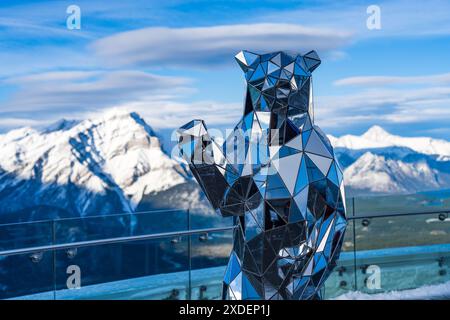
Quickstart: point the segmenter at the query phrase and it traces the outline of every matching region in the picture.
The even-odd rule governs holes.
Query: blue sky
[[[450,139],[450,2],[446,1],[324,1],[163,1],[1,1],[0,10],[0,132],[24,126],[44,126],[61,118],[84,119],[112,109],[138,111],[154,129],[167,131],[183,124],[192,118],[204,118],[210,126],[226,127],[235,124],[241,114],[244,90],[243,76],[233,57],[241,48],[263,52],[280,49],[302,52],[316,49],[323,62],[314,73],[314,85],[316,122],[328,133],[339,135],[349,133],[360,134],[376,123],[393,133],[408,136],[427,136]],[[370,30],[366,28],[367,8],[372,3],[381,8],[381,30]],[[67,8],[72,3],[81,8],[81,30],[66,29]]]

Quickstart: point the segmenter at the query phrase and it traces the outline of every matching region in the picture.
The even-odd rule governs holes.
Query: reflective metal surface
[[[338,257],[346,226],[344,189],[342,171],[337,162],[331,145],[327,137],[312,121],[312,93],[311,74],[321,62],[315,51],[295,56],[282,52],[261,55],[242,50],[235,59],[244,72],[247,85],[243,117],[222,145],[209,135],[205,123],[201,120],[191,121],[178,130],[180,154],[187,163],[214,208],[224,216],[234,216],[235,226],[233,248],[224,277],[223,298],[243,300],[260,299],[320,299],[320,289],[333,268]]]

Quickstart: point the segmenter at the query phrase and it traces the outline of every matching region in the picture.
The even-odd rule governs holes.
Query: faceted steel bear
[[[242,50],[235,58],[245,74],[247,85],[243,117],[221,147],[209,134],[203,120],[191,121],[178,130],[180,155],[187,161],[192,172],[214,208],[224,216],[234,216],[235,226],[233,247],[223,281],[223,299],[321,299],[320,288],[330,273],[339,254],[346,226],[344,189],[342,171],[338,165],[328,138],[312,121],[312,92],[311,73],[321,62],[315,51],[295,56],[280,51],[261,55]]]

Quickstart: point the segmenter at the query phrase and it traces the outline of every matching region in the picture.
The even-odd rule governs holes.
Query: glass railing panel
[[[39,246],[48,245],[53,243],[53,226],[52,221],[37,221],[39,222],[21,223],[13,223],[0,225],[0,251]]]
[[[190,225],[191,229],[219,228],[220,227],[231,227],[233,224],[233,218],[229,217],[223,218],[220,214],[213,211],[194,210],[190,209]]]
[[[399,214],[423,212],[431,212],[450,211],[450,190],[440,190],[436,191],[422,192],[417,194],[403,195],[369,196],[359,196],[354,199],[355,213],[356,216],[360,216],[374,214],[378,215],[395,214]]]
[[[450,281],[450,218],[445,214],[409,214],[411,215],[367,218],[359,218],[355,220],[356,258],[357,271],[356,275],[357,283],[356,287],[358,291],[369,293],[377,293],[395,290],[402,290],[419,288],[425,286],[434,285]]]
[[[216,299],[221,297],[222,279],[232,245],[232,230],[198,234],[91,246],[34,255],[28,254],[0,257],[0,297],[7,298],[22,296],[36,298],[85,299]],[[446,191],[413,195],[347,199],[347,214],[350,218],[356,212],[356,219],[349,221],[340,257],[334,270],[326,282],[323,294],[326,299],[341,298],[354,291],[373,294],[394,290],[403,290],[450,282],[450,230],[449,203]],[[232,227],[232,219],[196,211],[178,210],[88,217],[31,223],[0,225],[0,251],[63,243],[124,237],[199,229]],[[73,276],[79,266],[81,289],[68,289],[77,283]],[[422,210],[430,214],[418,213]]]
[[[111,244],[67,250],[61,250],[56,253],[56,299],[124,299],[128,300],[163,299],[172,299],[183,300],[188,298],[189,278],[188,236],[177,236],[158,239]]]
[[[189,211],[183,209],[181,210],[165,210],[140,212],[129,215],[130,219],[130,228],[131,234],[135,235],[150,234],[183,231],[188,229]]]
[[[354,258],[355,254],[354,250],[355,246],[354,241],[354,223],[351,219],[348,223],[344,237],[340,255],[335,267],[326,282],[322,291],[322,295],[324,299],[333,299],[355,290],[355,269]]]
[[[53,279],[52,254],[47,252],[35,252],[33,253],[10,255],[0,255],[0,299],[12,298],[12,297],[25,295],[42,291],[48,291],[53,289]],[[51,221],[41,221],[30,223],[13,223],[0,225],[0,251],[8,251],[25,248],[49,245],[53,244],[53,225]],[[47,300],[54,295],[50,294],[39,297]]]
[[[34,299],[53,299],[54,278],[53,265],[53,256],[52,252],[35,252],[35,253],[4,256],[0,256],[0,299],[10,299],[16,297],[21,297],[36,294]]]
[[[228,260],[232,247],[232,242],[233,230],[227,230],[225,231],[211,232],[199,234],[191,235],[190,251],[191,253],[191,288],[190,297],[194,300],[206,300],[221,299],[222,293],[222,281]]]
[[[119,214],[68,219],[63,219],[55,221],[56,238],[56,243],[62,243],[83,241],[90,240],[139,235],[182,231],[187,229],[188,225],[188,212],[185,210],[171,210],[169,211],[160,211]]]
[[[355,219],[356,251],[363,251],[381,249],[385,250],[403,247],[430,246],[436,244],[440,245],[450,243],[450,218],[448,214],[413,214],[415,215],[362,218]]]

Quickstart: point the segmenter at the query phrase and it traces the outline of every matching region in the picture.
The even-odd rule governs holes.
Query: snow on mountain
[[[338,137],[328,136],[335,148],[339,159],[344,169],[345,184],[352,194],[388,193],[409,193],[450,187],[450,142],[425,137],[409,138],[393,135],[378,126],[373,126],[361,136],[349,135]]]
[[[187,208],[207,212],[211,210],[198,186],[187,169],[168,156],[161,147],[160,140],[152,129],[138,114],[113,112],[92,120],[78,121],[62,120],[42,130],[25,127],[0,135],[0,149],[2,153],[0,160],[0,221],[22,221],[64,217],[139,211],[166,208]],[[405,193],[450,187],[450,142],[428,138],[405,138],[390,134],[378,126],[374,126],[361,136],[348,135],[338,138],[329,136],[344,171],[345,182],[351,194],[370,193]]]
[[[344,170],[344,175],[346,186],[354,190],[384,193],[413,193],[421,191],[443,188],[450,185],[450,176],[445,174],[440,174],[437,170],[433,170],[426,162],[417,162],[409,163],[399,160],[387,159],[386,157],[374,154],[368,151],[359,158],[351,165]]]
[[[80,121],[74,120],[61,119],[55,123],[45,128],[44,127],[43,133],[49,133],[57,131],[63,131],[71,129],[71,128],[80,123]]]
[[[364,149],[388,147],[393,146],[406,147],[420,153],[431,155],[439,155],[443,157],[450,157],[450,142],[443,140],[426,137],[404,137],[393,135],[389,133],[379,126],[373,126],[361,136],[347,135],[337,138],[328,134],[331,143],[336,147],[341,147],[351,149]]]
[[[18,211],[31,212],[26,219],[48,218],[48,207],[54,208],[52,215],[61,216],[71,216],[125,212],[133,212],[140,203],[143,198],[156,197],[160,192],[166,196],[175,187],[180,194],[178,198],[186,200],[168,204],[183,208],[201,206],[201,192],[193,184],[188,172],[178,163],[163,152],[158,138],[153,131],[137,113],[108,113],[98,119],[77,122],[64,120],[42,130],[26,128],[11,131],[0,136],[0,149],[2,153],[0,160],[0,218]],[[183,189],[183,184],[190,187]]]

